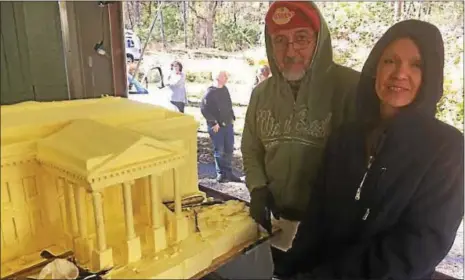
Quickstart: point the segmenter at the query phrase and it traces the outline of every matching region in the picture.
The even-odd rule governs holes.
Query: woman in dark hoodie
[[[430,279],[437,266],[450,250],[464,213],[464,194],[463,133],[435,118],[436,106],[443,92],[444,47],[440,32],[434,25],[416,20],[409,20],[394,24],[376,44],[363,68],[358,88],[358,122],[345,125],[330,136],[319,182],[312,195],[306,219],[300,226],[291,248],[276,265],[276,274],[282,278],[293,277],[324,279]]]

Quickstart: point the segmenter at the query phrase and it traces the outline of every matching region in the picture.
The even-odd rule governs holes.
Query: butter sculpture
[[[1,106],[1,238],[1,278],[6,277],[40,262],[39,251],[46,249],[58,254],[71,250],[81,266],[96,270],[113,267],[107,278],[123,279],[134,278],[152,278],[173,279],[190,278],[210,265],[214,259],[226,253],[235,246],[257,238],[257,227],[249,216],[243,202],[231,201],[220,205],[183,207],[181,202],[204,197],[197,185],[197,124],[192,117],[153,106],[121,98],[106,97],[101,99],[78,100],[58,102],[26,102],[14,105]],[[167,207],[170,203],[174,203],[174,212]]]

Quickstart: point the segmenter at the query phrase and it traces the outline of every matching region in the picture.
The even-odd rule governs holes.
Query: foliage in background
[[[388,28],[397,22],[407,19],[420,19],[435,24],[441,31],[445,47],[445,73],[444,95],[439,104],[437,117],[463,131],[463,121],[464,117],[463,106],[463,33],[464,7],[463,2],[403,2],[356,2],[342,3],[330,2],[318,3],[329,26],[332,35],[335,61],[360,71],[372,47]],[[400,3],[403,12],[398,11]]]
[[[190,82],[203,83],[208,83],[212,81],[212,77],[211,72],[195,72],[187,71],[186,74],[186,80]]]
[[[438,117],[463,131],[463,58],[464,6],[463,2],[414,2],[397,0],[392,2],[317,2],[331,31],[334,57],[336,62],[360,70],[373,45],[392,24],[405,19],[419,19],[433,23],[441,30],[446,50],[444,96],[438,105]],[[152,21],[157,14],[158,17],[150,43],[157,46],[161,42],[162,48],[183,48],[187,50],[198,48],[207,48],[232,52],[239,52],[257,49],[260,57],[254,59],[247,57],[246,63],[254,66],[264,59],[264,17],[269,5],[269,2],[237,2],[215,1],[193,2],[189,1],[163,2],[160,13],[156,13],[161,1],[125,2],[125,22],[127,27],[137,31],[144,43]],[[203,69],[196,72],[193,68],[186,79],[198,82],[208,81],[208,76]],[[163,20],[161,25],[160,15]]]

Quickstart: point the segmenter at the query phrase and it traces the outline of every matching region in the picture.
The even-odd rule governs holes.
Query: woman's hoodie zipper
[[[359,201],[361,198],[362,191],[367,177],[370,172],[374,162],[376,158],[379,154],[384,144],[384,143],[386,136],[386,130],[385,132],[384,130],[379,139],[375,149],[375,152],[370,155],[369,158],[366,168],[366,170],[363,176],[355,195],[355,201]],[[366,208],[362,220],[367,220],[371,210],[370,208]],[[382,175],[386,169],[387,168],[382,168]]]
[[[366,170],[357,190],[355,197],[356,201],[360,200],[363,186],[364,186],[365,182],[366,179],[371,170],[373,164],[377,156],[381,150],[384,145],[384,143],[386,136],[386,131],[384,131],[379,138],[378,142],[376,146],[375,152],[369,156],[368,164],[367,165]]]

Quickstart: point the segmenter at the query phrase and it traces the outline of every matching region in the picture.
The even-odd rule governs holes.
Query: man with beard
[[[246,116],[242,139],[242,150],[247,186],[251,194],[250,215],[261,225],[270,232],[272,222],[283,230],[270,240],[273,247],[286,251],[290,248],[299,223],[303,218],[320,164],[327,139],[331,131],[352,116],[354,102],[352,94],[359,79],[359,73],[353,70],[333,62],[331,40],[327,25],[315,4],[311,2],[276,1],[270,6],[265,19],[265,37],[267,54],[272,76],[261,83],[253,90]],[[274,257],[278,256],[279,250],[273,249]]]

